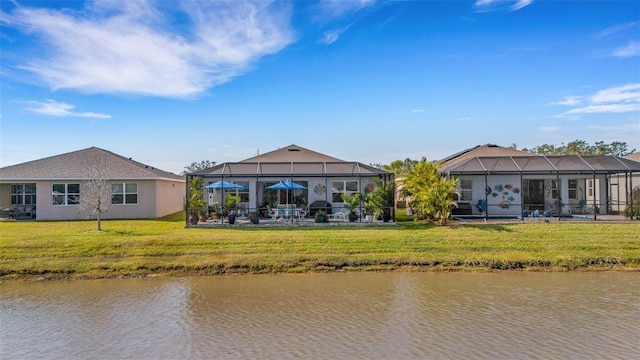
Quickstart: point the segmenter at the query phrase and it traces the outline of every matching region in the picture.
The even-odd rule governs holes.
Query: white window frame
[[[52,183],[52,206],[76,206],[80,205],[81,191],[81,185],[78,183]],[[71,192],[70,187],[77,188],[77,192]],[[64,189],[60,189],[61,185]],[[59,188],[57,191],[56,188]]]
[[[111,196],[111,205],[137,205],[139,201],[138,199],[139,195],[138,188],[138,183],[112,183],[110,192]],[[122,202],[114,202],[114,196],[121,196]],[[132,196],[135,195],[135,202],[128,202],[128,196]],[[135,191],[131,191],[130,187],[135,185]],[[114,188],[114,186],[120,186],[120,188]],[[114,190],[120,190],[121,191],[114,192]]]
[[[10,191],[11,192],[10,197],[11,205],[35,205],[35,196],[36,198],[35,184],[28,183],[30,184],[11,184]]]
[[[569,179],[568,182],[568,191],[569,199],[575,200],[578,199],[578,179]]]
[[[459,193],[459,197],[458,200],[461,201],[472,201],[473,197],[473,180],[471,179],[460,179]],[[464,185],[468,185],[469,186],[464,186]]]
[[[359,193],[359,184],[357,180],[333,180],[331,183],[331,192],[332,190],[331,198],[332,202],[343,202],[340,194],[352,194]],[[347,184],[351,184],[351,185],[355,184],[355,190],[348,190]],[[341,184],[341,189],[336,188],[335,184]],[[336,201],[338,196],[341,200]]]

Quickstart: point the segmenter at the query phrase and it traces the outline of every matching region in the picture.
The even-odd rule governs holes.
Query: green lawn
[[[406,221],[394,226],[241,228],[207,229],[201,228],[185,229],[184,213],[156,220],[103,220],[103,231],[97,232],[95,221],[28,222],[0,221],[0,279],[27,279],[92,278],[160,275],[210,275],[244,273],[331,271],[373,271],[386,270],[409,271],[488,271],[502,269],[563,270],[597,269],[640,270],[640,222],[570,222],[495,224],[484,224],[443,227]]]

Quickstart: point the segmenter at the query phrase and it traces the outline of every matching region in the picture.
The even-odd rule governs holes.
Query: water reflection
[[[141,279],[2,284],[0,340],[3,358],[154,358],[158,359],[261,358],[468,358],[636,358],[640,353],[637,339],[640,334],[640,276],[636,273],[499,273],[495,274],[375,273],[179,278],[175,279]]]

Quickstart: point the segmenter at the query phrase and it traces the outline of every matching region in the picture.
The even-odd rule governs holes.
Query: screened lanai
[[[294,205],[298,208],[303,209],[308,216],[312,216],[316,210],[323,210],[329,214],[342,208],[344,204],[341,195],[359,193],[365,194],[375,187],[374,177],[387,182],[393,182],[393,174],[374,167],[357,162],[335,161],[319,162],[291,161],[289,162],[250,162],[224,163],[208,169],[188,174],[189,178],[196,176],[201,177],[206,185],[221,180],[227,181],[238,185],[242,185],[242,189],[228,190],[212,190],[206,195],[210,208],[218,203],[224,204],[225,196],[231,193],[240,196],[241,212],[254,213],[264,216],[269,207],[274,208],[281,204]],[[285,180],[304,187],[301,189],[286,189],[274,190],[268,189]]]
[[[595,219],[599,215],[622,213],[627,206],[632,207],[633,188],[640,185],[633,183],[634,179],[633,175],[640,173],[640,163],[628,159],[611,156],[534,156],[475,157],[440,170],[449,177],[456,177],[460,179],[458,202],[464,210],[462,215],[485,216],[483,217],[513,215],[528,216],[533,213],[557,217],[579,215],[589,215]],[[624,190],[624,194],[619,193],[620,189]]]

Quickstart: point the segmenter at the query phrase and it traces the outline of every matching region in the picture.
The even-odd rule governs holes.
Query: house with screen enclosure
[[[240,199],[239,214],[255,213],[263,217],[269,216],[269,211],[284,206],[292,206],[303,211],[304,216],[313,216],[316,211],[322,210],[330,214],[337,212],[344,207],[342,194],[368,193],[375,188],[375,179],[393,183],[393,175],[381,169],[358,162],[341,160],[297,145],[291,145],[262,154],[237,162],[226,162],[204,170],[188,174],[188,180],[194,177],[201,177],[207,191],[205,195],[210,212],[225,206],[225,197],[232,193]],[[227,186],[224,182],[233,184]]]
[[[631,174],[627,173],[620,173],[610,176],[610,188],[611,212],[624,213],[626,208],[632,204],[631,197],[632,191],[636,199],[636,206],[640,195],[640,173],[635,173]],[[640,162],[640,152],[636,152],[623,157],[631,161]],[[638,214],[640,210],[640,207],[634,212]]]
[[[554,217],[584,215],[595,219],[599,215],[618,213],[614,206],[626,206],[626,199],[630,199],[632,189],[639,184],[632,183],[640,172],[640,162],[625,158],[610,156],[542,156],[488,144],[469,149],[453,155],[440,161],[440,171],[447,176],[459,178],[458,202],[459,206],[453,215],[464,216],[501,217],[506,216],[526,217],[534,215]],[[623,180],[625,193],[616,204],[612,203],[612,193],[619,194],[619,182]]]
[[[69,220],[89,218],[91,209],[82,204],[95,193],[95,181],[103,181],[106,197],[110,203],[107,212],[102,215],[102,219],[125,219],[156,218],[178,212],[184,209],[185,178],[153,167],[96,147],[86,149],[0,168],[0,206],[4,216],[24,220]]]

